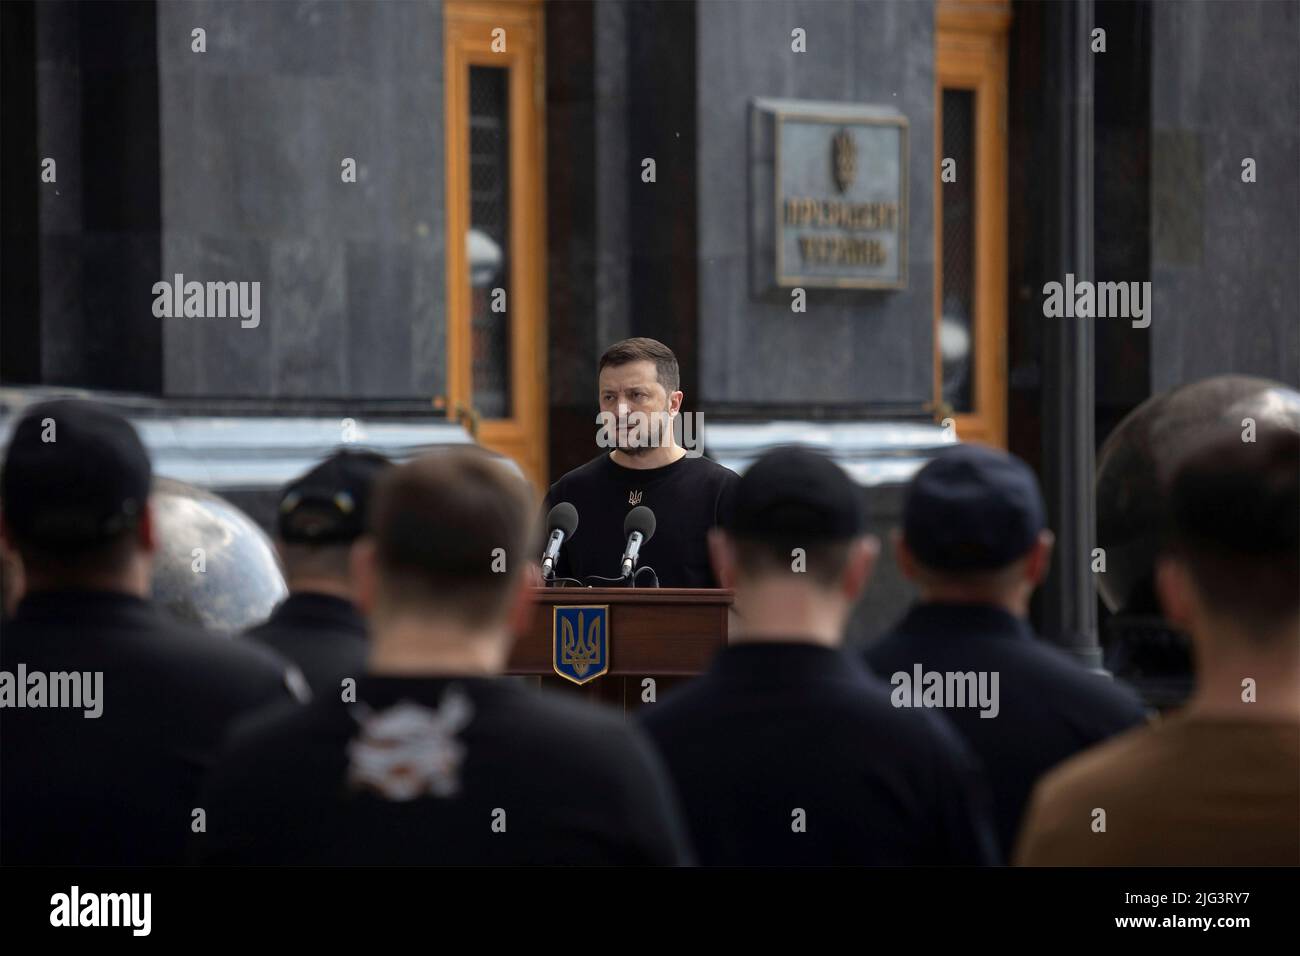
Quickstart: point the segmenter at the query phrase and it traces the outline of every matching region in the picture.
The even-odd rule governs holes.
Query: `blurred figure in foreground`
[[[1016,854],[1023,865],[1204,866],[1300,865],[1300,435],[1286,428],[1264,428],[1255,443],[1231,437],[1216,440],[1190,454],[1169,485],[1168,530],[1157,568],[1157,588],[1166,617],[1191,635],[1196,668],[1196,690],[1185,709],[1149,727],[1130,732],[1073,759],[1050,774],[1037,786]]]
[[[0,480],[0,535],[7,550],[20,558],[24,579],[22,597],[0,640],[0,808],[0,858],[7,864],[135,865],[180,863],[195,817],[199,784],[232,718],[260,706],[292,700],[285,664],[269,652],[220,640],[166,617],[146,598],[156,538],[148,502],[152,473],[148,455],[131,425],[111,411],[82,401],[57,401],[34,406],[15,426]]]
[[[936,716],[893,708],[888,689],[841,649],[845,624],[870,575],[879,543],[867,534],[858,489],[838,465],[813,451],[784,447],[763,455],[739,478],[733,515],[709,536],[712,559],[721,586],[734,588],[737,625],[709,671],[638,713],[665,758],[682,800],[700,862],[724,865],[826,865],[986,864],[996,861],[985,782],[957,735]]]
[[[245,636],[273,649],[302,668],[314,694],[338,695],[344,678],[360,678],[367,651],[365,620],[354,604],[354,590],[349,565],[351,544],[365,532],[374,481],[392,462],[375,452],[340,450],[285,487],[279,507],[276,546],[285,568],[289,595],[264,623],[248,631]]]
[[[669,864],[687,861],[687,848],[662,770],[646,741],[617,714],[502,679],[514,637],[533,613],[528,587],[541,579],[531,559],[538,549],[533,496],[525,482],[480,448],[432,454],[386,471],[376,486],[370,534],[355,544],[352,558],[357,600],[370,619],[372,652],[354,693],[322,695],[306,709],[259,716],[239,730],[208,791],[209,830],[196,838],[198,858],[218,863],[366,864]]]
[[[1054,537],[1045,527],[1045,509],[1035,475],[1022,461],[998,449],[963,443],[931,461],[915,475],[906,492],[902,533],[893,543],[902,574],[917,585],[921,597],[898,624],[866,651],[870,668],[897,687],[942,677],[945,688],[977,686],[980,679],[997,692],[985,707],[971,693],[924,704],[939,707],[983,762],[991,785],[1002,854],[1009,856],[1033,785],[1043,773],[1078,752],[1145,721],[1145,708],[1134,691],[1092,671],[1036,636],[1027,620],[1031,595],[1047,575]]]

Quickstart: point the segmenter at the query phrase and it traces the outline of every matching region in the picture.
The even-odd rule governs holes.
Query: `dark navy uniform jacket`
[[[343,678],[359,679],[363,672],[368,649],[365,620],[352,603],[342,598],[320,593],[300,592],[289,595],[273,612],[266,622],[246,632],[245,637],[268,647],[298,666],[307,680],[314,695],[339,695]]]
[[[842,651],[794,642],[732,645],[721,652],[707,672],[656,703],[644,704],[637,714],[663,756],[680,797],[699,863],[717,865],[828,865],[988,864],[997,860],[985,786],[977,764],[955,733],[932,715],[893,708],[887,688],[869,675],[859,662]]]
[[[915,605],[897,625],[865,652],[870,667],[886,681],[901,671],[913,676],[918,663],[924,672],[998,672],[998,716],[984,719],[976,707],[948,708],[943,711],[984,764],[993,793],[997,827],[1004,855],[1010,853],[1031,788],[1042,774],[1070,756],[1147,719],[1144,705],[1130,689],[1088,669],[1036,637],[1028,623],[993,605],[923,604]]]
[[[102,673],[98,717],[87,717],[84,709],[6,706],[0,713],[0,859],[6,864],[119,865],[179,864],[184,861],[202,781],[234,719],[267,705],[293,702],[286,663],[264,649],[212,636],[170,619],[148,601],[122,593],[68,590],[30,593],[22,600],[0,639],[0,668],[13,675],[22,664],[30,687],[33,673]]]

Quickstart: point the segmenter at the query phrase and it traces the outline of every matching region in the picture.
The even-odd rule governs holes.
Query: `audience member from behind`
[[[155,539],[149,504],[151,470],[148,455],[131,425],[108,409],[77,400],[37,404],[16,423],[0,477],[0,540],[23,565],[23,595],[0,640],[0,767],[0,856],[6,864],[111,865],[182,863],[202,777],[232,719],[259,706],[292,701],[285,663],[270,653],[193,631],[157,610],[147,598]]]
[[[314,694],[338,695],[344,680],[361,676],[367,651],[366,622],[356,607],[349,565],[351,545],[365,531],[374,480],[392,463],[378,453],[341,449],[285,487],[278,512],[276,546],[285,568],[289,594],[265,623],[247,632],[246,637],[269,647],[297,665],[305,675]]]
[[[912,707],[930,675],[940,675],[944,694],[926,706],[939,706],[984,764],[993,794],[995,817],[1003,856],[1009,856],[1032,788],[1041,775],[1073,754],[1145,721],[1146,710],[1136,694],[1038,639],[1027,620],[1030,597],[1047,575],[1054,536],[1045,527],[1045,510],[1036,477],[1026,464],[1001,450],[965,443],[941,454],[916,473],[905,494],[902,533],[893,540],[900,571],[919,589],[919,600],[893,628],[867,650],[868,665],[895,688],[896,702]]]
[[[1168,532],[1157,570],[1157,588],[1167,620],[1191,635],[1197,684],[1188,705],[1174,715],[1076,757],[1046,777],[1036,789],[1017,852],[1017,862],[1028,865],[1197,866],[1300,865],[1300,436],[1291,430],[1262,430],[1256,443],[1233,437],[1211,442],[1185,459],[1169,487]]]
[[[530,585],[537,583],[535,501],[526,483],[481,448],[463,448],[432,454],[388,470],[377,482],[369,534],[352,549],[357,600],[370,619],[372,652],[355,694],[321,696],[307,709],[259,718],[240,729],[210,785],[208,832],[197,837],[199,858],[210,862],[320,864],[670,864],[685,861],[687,850],[663,772],[648,744],[619,715],[503,677],[514,636],[532,617]]]
[[[879,542],[867,535],[859,491],[842,469],[824,456],[799,448],[780,448],[764,455],[739,478],[733,514],[709,536],[712,562],[722,586],[735,589],[736,628],[708,671],[638,714],[667,762],[685,810],[691,839],[701,862],[714,865],[855,864],[981,864],[996,862],[984,780],[958,736],[936,716],[893,708],[888,689],[840,649],[846,622],[871,573]]]

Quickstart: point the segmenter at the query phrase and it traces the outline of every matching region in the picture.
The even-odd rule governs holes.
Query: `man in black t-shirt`
[[[636,585],[645,586],[657,581],[661,587],[715,588],[719,586],[710,565],[706,539],[708,530],[725,519],[738,477],[729,469],[677,444],[672,424],[683,416],[678,362],[670,348],[651,338],[631,338],[615,344],[604,353],[599,362],[599,405],[597,442],[603,450],[596,458],[564,475],[550,487],[544,509],[565,501],[573,505],[579,514],[579,530],[563,545],[556,567],[557,578],[572,578],[583,584],[617,585],[625,543],[624,520],[631,509],[642,505],[655,513],[654,535],[640,549]]]
[[[350,691],[319,697],[306,709],[257,716],[237,731],[206,792],[208,832],[195,837],[197,857],[215,863],[386,865],[567,864],[669,864],[689,862],[689,852],[665,774],[648,742],[621,715],[502,678],[513,640],[532,616],[530,584],[536,583],[534,499],[526,483],[479,447],[431,454],[386,471],[375,487],[369,534],[354,545],[352,560],[356,599],[372,627],[367,671]]]

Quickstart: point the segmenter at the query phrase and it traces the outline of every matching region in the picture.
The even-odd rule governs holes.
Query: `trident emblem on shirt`
[[[642,501],[642,490],[636,490],[629,493],[628,503],[633,506],[637,505]]]

